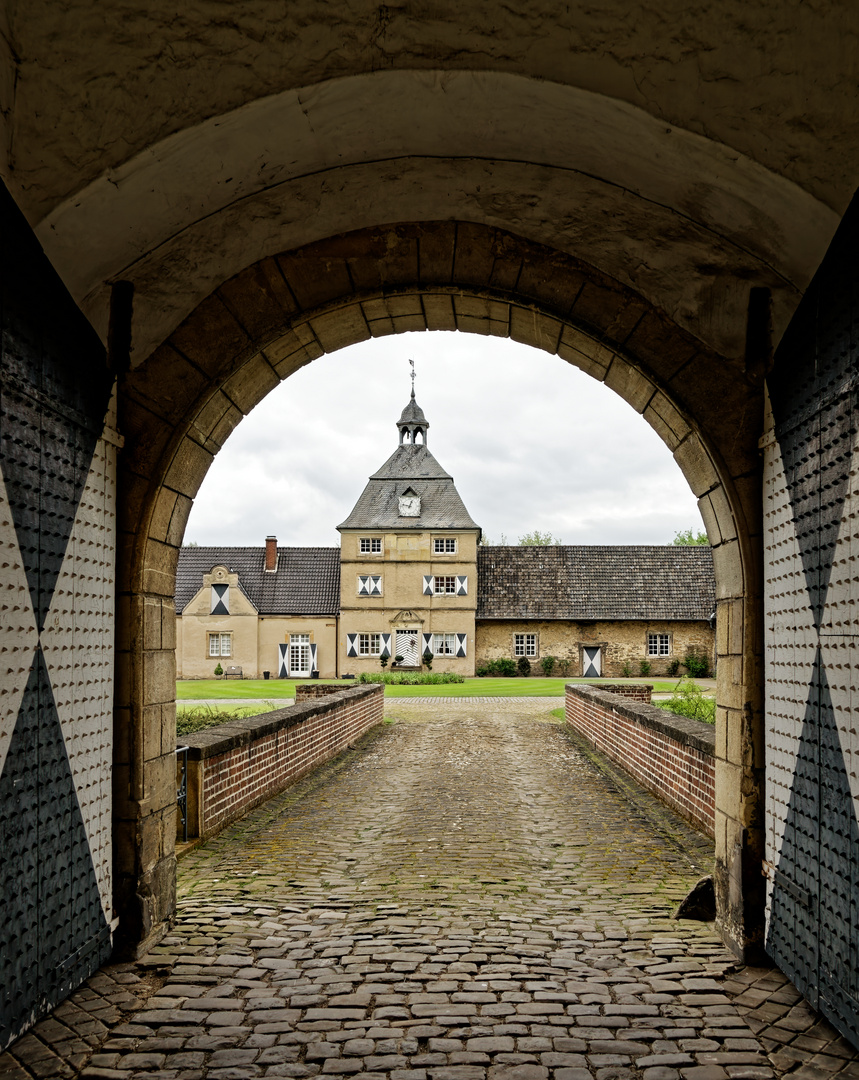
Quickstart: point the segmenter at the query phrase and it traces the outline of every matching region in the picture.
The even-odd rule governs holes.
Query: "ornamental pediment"
[[[425,621],[423,616],[410,609],[403,609],[390,619],[391,626],[400,624],[407,625],[421,624]]]

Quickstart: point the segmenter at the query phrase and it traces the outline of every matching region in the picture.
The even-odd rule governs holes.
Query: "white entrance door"
[[[599,646],[594,647],[583,647],[583,677],[599,677],[601,673],[601,650]]]
[[[395,655],[399,655],[403,658],[401,663],[405,665],[415,666],[419,666],[419,645],[420,635],[418,631],[405,630],[396,630]]]
[[[309,634],[291,634],[289,645],[289,672],[291,677],[309,677],[311,666],[311,650]]]

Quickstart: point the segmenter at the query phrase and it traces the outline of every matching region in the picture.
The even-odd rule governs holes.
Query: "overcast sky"
[[[260,545],[270,533],[283,545],[339,545],[336,526],[347,517],[369,477],[399,445],[396,423],[410,395],[409,358],[416,360],[416,397],[429,422],[428,447],[453,479],[471,516],[495,544],[505,535],[511,544],[531,530],[549,531],[566,544],[669,544],[678,530],[703,528],[696,501],[666,446],[648,424],[613,392],[558,357],[504,339],[440,332],[405,334],[373,340],[321,357],[286,380],[241,423],[216,459],[194,503],[184,541],[204,545]]]

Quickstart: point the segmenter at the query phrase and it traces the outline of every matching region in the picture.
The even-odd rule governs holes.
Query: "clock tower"
[[[477,586],[476,569],[480,530],[465,508],[451,476],[439,464],[427,447],[428,420],[412,394],[397,423],[399,443],[393,454],[371,478],[349,516],[338,528],[341,534],[341,581],[339,673],[379,672],[382,657],[388,657],[390,666],[412,670],[456,671],[468,676],[474,674],[474,639]]]

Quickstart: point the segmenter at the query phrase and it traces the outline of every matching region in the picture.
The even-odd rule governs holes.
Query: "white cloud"
[[[422,333],[374,340],[325,356],[297,372],[263,401],[235,432],[216,459],[196,499],[185,538],[203,544],[259,545],[272,532],[283,545],[331,545],[340,542],[334,527],[347,517],[368,478],[397,447],[396,422],[410,394],[408,357],[416,360],[416,396],[430,423],[428,446],[454,479],[468,511],[494,541],[504,532],[511,542],[530,530],[550,531],[568,544],[668,543],[679,529],[702,527],[696,501],[665,445],[647,423],[613,392],[555,356],[507,340],[452,333]]]

